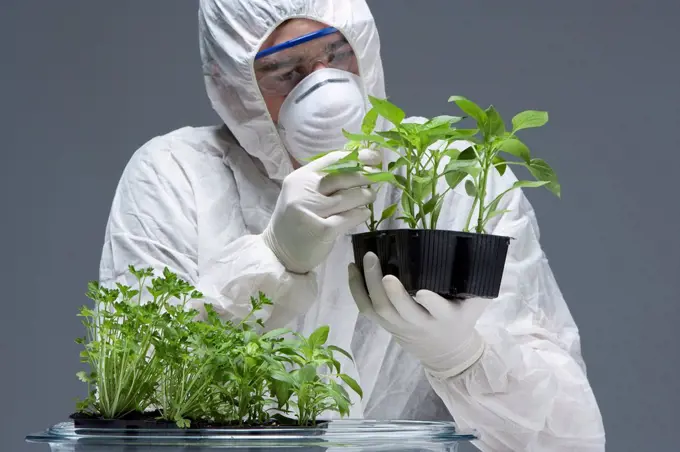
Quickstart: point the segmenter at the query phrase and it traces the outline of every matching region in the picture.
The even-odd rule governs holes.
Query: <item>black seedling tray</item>
[[[395,229],[356,234],[352,236],[352,240],[355,262],[363,275],[363,256],[370,251],[376,254],[381,264],[383,275],[392,274],[400,280],[409,294],[414,295],[420,289],[432,291],[447,299],[486,298],[496,298],[499,294],[506,259],[511,237],[443,230]]]
[[[250,430],[247,434],[258,435],[268,434],[264,430],[271,430],[297,428],[324,428],[328,425],[327,421],[318,421],[312,426],[300,426],[293,420],[283,417],[274,418],[267,422],[259,425],[219,424],[200,421],[192,421],[189,428],[179,428],[175,422],[157,419],[161,414],[159,411],[140,413],[136,412],[127,415],[120,419],[106,419],[82,413],[75,413],[70,416],[76,429],[113,430],[128,431],[132,434],[139,430],[145,429],[170,431],[183,433],[188,435],[193,434],[197,430],[238,430],[242,432]]]

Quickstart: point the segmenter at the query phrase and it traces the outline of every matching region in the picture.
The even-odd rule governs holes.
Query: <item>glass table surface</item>
[[[42,432],[28,435],[25,440],[32,443],[49,443],[53,451],[96,451],[191,450],[227,449],[245,451],[277,450],[318,451],[341,449],[369,451],[385,450],[396,451],[456,451],[458,443],[474,440],[477,436],[475,431],[460,431],[454,422],[407,421],[334,420],[316,427],[285,427],[249,429],[230,428],[201,430],[172,428],[134,429],[88,428],[75,427],[72,421],[57,424]]]

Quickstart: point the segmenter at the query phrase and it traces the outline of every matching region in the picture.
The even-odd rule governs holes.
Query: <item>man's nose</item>
[[[321,69],[330,67],[324,61],[320,61],[320,60],[313,63],[312,68],[310,72],[314,72]]]

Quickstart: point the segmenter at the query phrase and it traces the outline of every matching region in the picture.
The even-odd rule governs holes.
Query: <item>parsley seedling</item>
[[[204,321],[198,318],[199,311],[190,307],[190,301],[204,298],[201,293],[166,268],[162,277],[153,278],[153,269],[136,270],[132,265],[129,269],[138,281],[138,289],[118,284],[116,289],[105,288],[94,282],[89,284],[88,297],[95,301],[95,309],[80,308],[87,335],[76,340],[86,348],[81,354],[82,361],[89,364],[90,372],[78,372],[78,377],[88,384],[88,397],[77,405],[78,412],[106,419],[120,419],[131,413],[143,413],[156,409],[159,419],[173,422],[182,429],[197,424],[256,426],[270,423],[281,415],[292,415],[298,425],[313,425],[324,411],[336,411],[342,416],[348,415],[351,399],[342,382],[361,396],[362,392],[356,381],[341,372],[341,366],[333,353],[341,353],[352,359],[348,352],[332,345],[326,345],[330,327],[322,326],[306,338],[287,329],[264,332],[265,323],[256,315],[265,307],[274,303],[263,293],[251,298],[251,311],[242,319],[222,319],[211,304],[204,304],[206,313]],[[142,299],[145,292],[150,294],[151,300]],[[151,286],[144,285],[151,277]]]

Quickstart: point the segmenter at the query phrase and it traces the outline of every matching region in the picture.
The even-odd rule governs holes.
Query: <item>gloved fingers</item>
[[[374,202],[376,198],[376,192],[368,188],[352,188],[354,189],[343,190],[325,199],[323,203],[319,206],[320,210],[316,213],[321,217],[326,218],[330,216],[351,210]]]
[[[383,157],[382,151],[375,149],[361,149],[358,154],[358,159],[363,165],[375,167],[376,166],[381,166]]]
[[[334,151],[326,154],[321,157],[306,164],[303,168],[306,170],[317,171],[321,171],[326,167],[332,164],[337,162],[346,156],[351,152],[349,151]]]
[[[348,267],[348,278],[350,291],[360,313],[370,318],[374,316],[374,312],[371,300],[366,290],[363,278],[358,268],[354,263],[350,263]]]
[[[367,252],[363,259],[364,275],[369,295],[375,312],[381,317],[391,324],[399,325],[403,324],[403,320],[396,309],[391,302],[385,290],[383,283],[383,275],[379,260],[373,252]]]
[[[454,315],[462,321],[467,321],[473,324],[479,319],[492,300],[480,298],[472,298],[460,301],[456,301],[448,300],[430,291],[424,290],[420,290],[416,295],[415,299],[431,313],[433,317],[440,319],[445,319]]]
[[[414,297],[416,301],[430,313],[433,318],[440,319],[451,317],[453,311],[457,311],[458,307],[455,301],[448,300],[431,291],[425,290],[419,290]]]
[[[347,233],[361,224],[366,222],[370,217],[370,210],[366,207],[358,207],[353,209],[323,218],[320,218],[322,223],[332,235],[333,239],[338,236]]]
[[[310,162],[303,167],[307,170],[316,171],[321,171],[326,167],[340,160],[350,154],[350,151],[333,151],[317,159]],[[379,166],[382,162],[382,153],[380,150],[372,149],[361,149],[358,153],[358,159],[363,165],[370,166]]]
[[[422,306],[415,301],[408,293],[399,279],[392,275],[386,275],[382,280],[385,291],[389,299],[402,318],[413,324],[423,324],[432,319],[429,312]]]
[[[371,181],[363,174],[356,172],[354,173],[346,173],[328,174],[323,177],[322,178],[319,183],[318,192],[323,195],[329,196],[341,190],[370,185]]]

